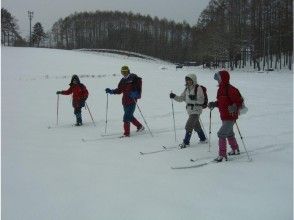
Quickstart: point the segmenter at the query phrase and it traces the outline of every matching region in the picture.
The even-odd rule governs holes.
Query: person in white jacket
[[[202,86],[197,85],[197,79],[195,74],[188,74],[185,78],[186,83],[186,87],[180,96],[178,96],[174,93],[170,93],[170,98],[173,99],[178,102],[186,102],[186,109],[189,116],[185,127],[186,133],[182,143],[178,146],[181,148],[184,148],[190,145],[190,141],[192,134],[193,129],[197,132],[198,136],[200,139],[199,143],[207,143],[207,139],[204,133],[200,123],[199,120],[200,114],[202,113],[204,102],[205,104],[205,95]]]

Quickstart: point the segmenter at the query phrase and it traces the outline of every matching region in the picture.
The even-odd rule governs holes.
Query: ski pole
[[[108,94],[107,92],[107,96],[106,107],[106,113],[105,126],[105,135],[107,130],[108,116]]]
[[[209,151],[210,153],[211,143],[211,121],[212,109],[210,109],[209,120],[209,141],[208,139],[209,143]]]
[[[237,120],[235,123],[239,134],[244,148],[248,158],[248,161],[252,161],[252,159],[249,155],[247,150],[242,136],[238,125],[237,122]]]
[[[58,127],[58,123],[59,109],[59,93],[57,96],[57,113],[56,124]]]
[[[138,104],[136,100],[134,98],[133,100],[135,101],[136,105],[137,106],[142,117],[146,126],[147,127],[149,132],[152,137],[153,137],[153,135],[144,117]]]
[[[174,132],[175,138],[175,142],[177,142],[176,128],[175,123],[174,107],[173,103],[173,99],[171,99],[172,108],[173,122]]]
[[[85,101],[85,104],[89,113],[91,118],[94,125],[95,127],[96,125],[94,121],[91,113],[89,107],[87,103]]]

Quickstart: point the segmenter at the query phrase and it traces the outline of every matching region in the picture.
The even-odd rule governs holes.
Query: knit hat
[[[127,66],[122,66],[121,68],[121,72],[130,72],[129,67]]]

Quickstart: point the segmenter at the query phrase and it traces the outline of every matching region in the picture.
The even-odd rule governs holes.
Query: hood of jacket
[[[219,70],[219,75],[221,79],[220,85],[228,85],[230,82],[230,76],[228,72],[224,70],[220,71]]]
[[[73,75],[71,79],[71,81],[69,85],[72,86],[73,85],[73,81],[76,80],[78,85],[79,83],[80,85],[80,80],[78,76],[77,75]]]
[[[192,79],[193,83],[193,85],[197,85],[197,78],[195,74],[189,74],[185,76],[185,78],[189,78]]]

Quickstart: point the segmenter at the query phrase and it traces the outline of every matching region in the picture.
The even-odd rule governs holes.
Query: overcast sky
[[[203,9],[205,9],[209,2],[209,0],[79,0],[81,1],[75,0],[2,0],[1,6],[7,9],[18,21],[19,29],[22,36],[27,38],[29,31],[29,20],[27,11],[34,11],[34,16],[32,22],[32,26],[37,22],[41,23],[45,31],[48,31],[59,18],[63,18],[75,12],[92,11],[101,10],[99,11],[108,10],[114,11],[114,10],[138,13],[145,15],[150,15],[151,17],[166,18],[169,20],[173,20],[177,22],[181,22],[185,20],[191,25],[195,25],[199,16]]]

